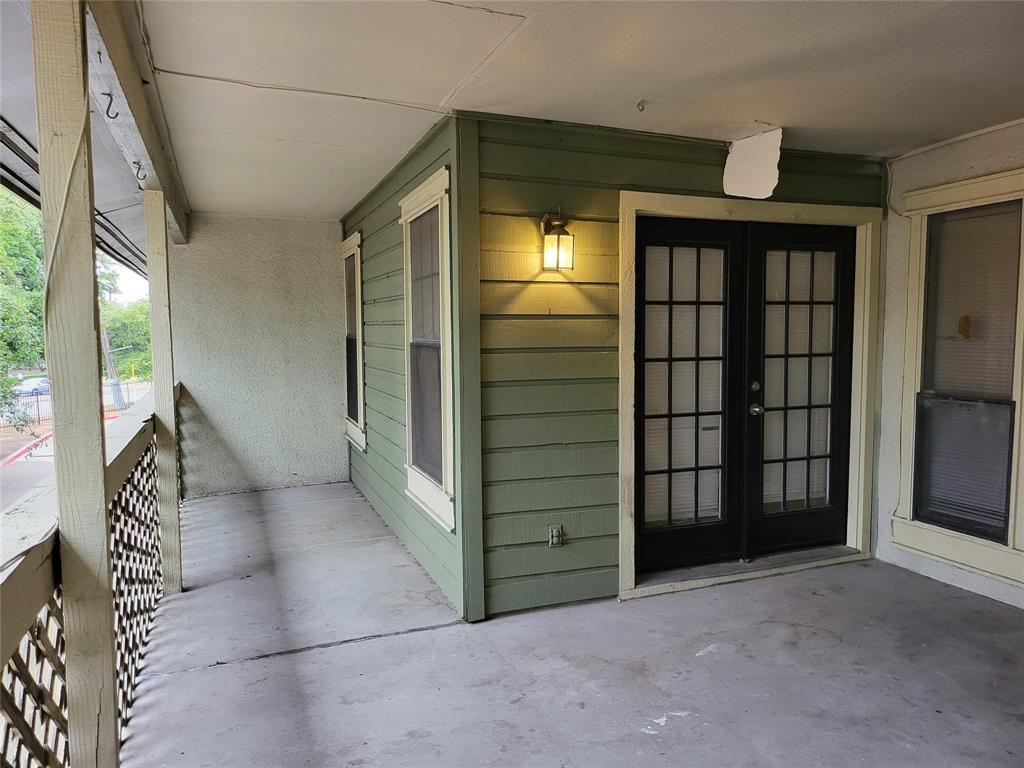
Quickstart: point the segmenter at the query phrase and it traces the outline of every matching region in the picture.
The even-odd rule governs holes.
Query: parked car
[[[25,396],[46,394],[50,394],[50,385],[47,377],[33,377],[25,380],[13,387],[13,391],[18,395]]]

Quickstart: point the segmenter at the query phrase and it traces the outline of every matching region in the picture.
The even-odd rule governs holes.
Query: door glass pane
[[[645,453],[645,469],[650,470],[662,470],[667,468],[668,446],[668,419],[662,418],[651,418],[645,420],[644,429]]]
[[[763,497],[764,513],[769,514],[781,510],[782,488],[782,463],[771,463],[765,465],[763,471]]]
[[[677,413],[692,413],[696,410],[695,405],[695,376],[696,362],[677,362],[672,364],[672,412]]]
[[[698,520],[703,521],[721,518],[721,497],[720,478],[721,474],[719,469],[699,471],[698,476]]]
[[[810,275],[811,253],[804,251],[791,251],[790,256],[790,286],[789,301],[810,301]]]
[[[677,302],[684,301],[695,301],[697,296],[696,291],[697,259],[697,248],[676,247],[672,249],[673,259],[672,300]],[[668,285],[667,277],[664,285]]]
[[[766,254],[765,273],[765,296],[767,301],[784,301],[786,297],[786,251],[773,251],[769,250]]]
[[[722,249],[702,248],[700,252],[700,301],[718,302],[723,300],[723,253]]]
[[[964,533],[1006,543],[1009,512],[1009,469],[1012,451],[1014,355],[1021,231],[1021,200],[935,214],[928,216],[923,336],[922,389],[917,398],[914,518]]]
[[[764,400],[763,405],[767,407],[778,407],[783,405],[784,391],[784,360],[780,358],[767,358],[765,362],[765,379],[763,383]]]
[[[718,414],[722,409],[723,367],[725,319],[724,294],[724,251],[716,248],[674,246],[670,248],[646,247],[645,298],[644,380],[645,414],[678,414],[664,419],[645,418],[645,472],[657,473],[669,469],[664,481],[645,486],[645,493],[665,493],[664,517],[652,518],[652,524],[663,526],[689,525],[697,521],[697,498],[701,498],[702,516],[719,515],[720,473],[723,452],[722,419]],[[706,487],[701,490],[700,483],[706,473]]]
[[[806,354],[809,350],[809,324],[809,307],[805,305],[789,305],[789,323],[788,354]]]
[[[812,405],[831,406],[833,372],[832,341],[834,330],[833,304],[835,293],[835,251],[765,251],[765,315],[764,406],[771,409],[763,415],[763,501],[765,514],[807,508],[809,489],[820,488],[814,493],[827,494],[830,441],[830,408],[811,408]],[[824,457],[813,462],[807,460],[812,456]]]
[[[695,464],[694,458],[695,452],[694,417],[680,417],[672,419],[672,469],[686,469],[693,468]]]
[[[645,357],[650,358],[668,358],[668,347],[669,329],[668,324],[669,310],[668,306],[654,305],[647,305],[645,311],[644,326],[645,346]]]
[[[694,492],[695,473],[691,471],[677,472],[671,475],[672,489],[672,525],[679,525],[691,524],[695,521],[694,506],[695,497]]]
[[[813,300],[818,301],[831,301],[834,296],[834,282],[835,256],[834,252],[816,251],[814,255],[814,291]]]
[[[806,485],[807,461],[787,461],[784,466],[786,496],[785,501],[785,509],[790,510],[804,508],[806,499]]]
[[[664,414],[668,412],[668,363],[645,363],[644,398],[645,414]]]
[[[829,488],[829,477],[830,459],[816,459],[809,462],[809,502],[811,507],[819,507],[828,505],[830,501]]]
[[[672,312],[673,323],[672,330],[672,356],[678,358],[691,358],[696,356],[695,338],[696,334],[696,308],[691,305],[672,305]]]
[[[644,524],[649,527],[668,524],[668,474],[662,474],[646,475],[645,482],[644,509]]]
[[[669,248],[657,246],[646,246],[645,251],[645,300],[650,301],[668,301],[669,271]]]
[[[833,323],[833,309],[831,305],[814,305],[813,310],[813,333],[811,352],[816,353],[832,353]]]
[[[723,333],[722,315],[724,307],[715,305],[701,305],[700,310],[700,357],[717,357],[722,356]]]
[[[785,354],[786,315],[784,306],[770,305],[765,308],[765,354],[772,355]]]

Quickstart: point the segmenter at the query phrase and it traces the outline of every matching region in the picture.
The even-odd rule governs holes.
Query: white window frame
[[[403,234],[405,309],[406,431],[406,464],[407,482],[406,495],[446,531],[453,532],[455,528],[453,467],[454,463],[453,386],[452,372],[450,212],[449,193],[449,172],[446,167],[440,169],[400,201]],[[408,373],[411,369],[410,345],[412,340],[411,271],[410,224],[417,217],[435,206],[439,209],[440,346],[442,425],[442,483],[440,484],[414,466],[411,461],[411,382]]]
[[[345,304],[346,336],[348,332],[347,321],[348,313],[347,309],[348,287],[345,283],[345,262],[350,256],[354,258],[355,299],[356,303],[356,325],[357,389],[358,396],[357,411],[357,420],[353,421],[348,414],[348,405],[346,401],[346,435],[351,444],[361,451],[366,452],[365,399],[363,357],[364,353],[363,308],[363,297],[361,267],[361,233],[357,231],[342,241],[341,248],[341,257],[343,280],[343,293]]]
[[[908,192],[903,197],[904,212],[910,219],[910,238],[908,258],[906,344],[904,362],[904,387],[902,395],[902,423],[900,499],[891,521],[893,542],[897,546],[1013,583],[1024,584],[1024,484],[1021,480],[1022,422],[1021,410],[1024,406],[1024,236],[1018,278],[1014,363],[1013,395],[1015,400],[1007,545],[982,539],[913,519],[914,452],[916,443],[916,395],[920,391],[925,299],[925,275],[928,215],[1020,199],[1024,201],[1024,169],[1010,171]],[[1022,234],[1024,230],[1024,217],[1022,213]]]

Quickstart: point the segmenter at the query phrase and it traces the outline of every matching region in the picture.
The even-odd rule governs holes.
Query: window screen
[[[358,333],[357,292],[355,262],[355,254],[345,257],[344,264],[344,274],[346,290],[346,371],[347,415],[354,422],[358,423],[359,417],[359,406]]]
[[[1020,245],[1021,201],[1014,201],[928,216],[921,392],[917,402],[917,431],[914,518],[981,537],[1005,542],[1007,534],[1010,468],[1014,412],[1013,392],[1015,336]]]
[[[442,408],[440,310],[440,211],[437,205],[411,220],[409,225],[411,338],[410,343],[410,459],[412,464],[439,484],[443,484],[442,443]]]

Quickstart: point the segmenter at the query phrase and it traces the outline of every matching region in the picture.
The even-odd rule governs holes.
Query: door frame
[[[883,208],[778,202],[626,191],[619,191],[619,404],[618,425],[619,455],[619,599],[673,591],[869,557],[871,542],[871,506],[876,403],[878,286]],[[708,578],[685,579],[638,587],[636,581],[635,536],[635,391],[636,216],[665,216],[683,218],[831,225],[856,227],[849,484],[846,545],[857,552],[819,560]]]

